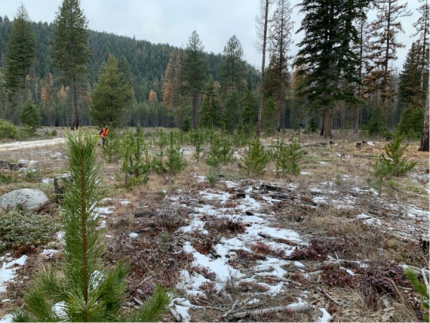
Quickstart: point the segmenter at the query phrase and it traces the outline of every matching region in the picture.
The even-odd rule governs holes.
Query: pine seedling
[[[300,144],[296,138],[292,135],[291,139],[291,143],[289,145],[285,145],[284,140],[278,140],[276,147],[276,151],[274,155],[274,158],[276,162],[276,171],[278,175],[287,173],[296,174],[300,174],[301,169],[299,163],[303,155]]]
[[[385,146],[385,151],[388,158],[382,156],[384,161],[392,170],[393,176],[397,177],[405,174],[413,168],[414,168],[417,163],[415,162],[408,163],[406,159],[403,155],[405,150],[409,144],[407,144],[401,148],[401,144],[405,137],[405,136],[398,133],[394,134],[391,142]]]
[[[422,299],[421,302],[421,306],[423,309],[425,314],[424,315],[424,320],[429,323],[429,292],[427,287],[419,281],[416,274],[411,268],[407,268],[404,273],[406,277],[410,282],[415,291],[420,295]]]
[[[63,198],[62,226],[65,233],[64,263],[60,264],[61,274],[57,274],[52,268],[48,268],[38,274],[34,287],[26,293],[24,299],[25,305],[23,309],[14,314],[13,321],[49,321],[53,322],[64,321],[78,322],[117,321],[122,320],[122,303],[124,299],[125,287],[125,280],[128,270],[128,266],[121,262],[113,269],[108,269],[102,265],[102,255],[104,251],[104,245],[102,240],[103,230],[98,228],[99,218],[95,210],[101,198],[99,189],[100,175],[100,169],[96,164],[96,155],[97,137],[90,134],[84,135],[80,132],[67,134],[67,166],[73,180],[68,183]],[[144,318],[144,313],[152,317],[164,309],[168,298],[164,291],[160,288],[156,293],[158,302],[145,303],[134,318]]]
[[[202,157],[203,148],[202,146],[204,142],[204,138],[203,133],[199,130],[192,130],[194,131],[190,132],[191,140],[192,145],[195,147],[195,151],[193,155],[197,162],[200,162],[200,160]]]
[[[393,174],[392,168],[385,160],[383,156],[381,156],[376,159],[375,163],[370,167],[374,170],[370,172],[371,177],[367,179],[369,186],[377,190],[379,198],[381,196],[383,188],[387,185],[388,181],[392,178]]]
[[[115,131],[112,129],[109,133],[109,137],[106,139],[104,144],[102,147],[102,151],[101,155],[103,159],[107,161],[109,163],[117,162],[120,158],[121,157],[120,140],[117,135]]]
[[[133,151],[133,137],[130,131],[128,131],[124,133],[123,138],[121,145],[121,156],[123,160],[122,162],[121,169],[124,173],[124,180],[125,188],[129,188],[129,181],[128,181],[130,174],[130,170],[129,163],[132,157]]]
[[[210,140],[210,144],[208,153],[207,153],[205,162],[209,167],[209,173],[207,178],[212,186],[218,181],[221,168],[223,164],[223,157],[221,152],[223,148],[222,147],[222,141],[220,137],[215,133],[213,133]]]
[[[221,148],[220,152],[223,165],[225,165],[228,163],[233,162],[237,159],[233,156],[234,152],[234,151],[232,147],[232,142],[230,138],[228,137],[225,137],[221,138]]]
[[[152,166],[154,170],[157,174],[163,174],[167,173],[168,169],[166,168],[163,160],[164,158],[164,149],[167,145],[168,144],[168,140],[167,136],[162,129],[160,129],[158,138],[155,143],[159,150],[159,152],[155,153],[156,157],[153,160]]]
[[[177,146],[175,146],[174,139],[173,135],[174,136],[173,132],[170,132],[170,147],[168,148],[166,153],[167,155],[166,168],[167,166],[168,171],[171,175],[175,175],[179,173],[186,167],[187,163],[184,158],[183,156],[183,152],[181,151],[181,147]]]
[[[268,162],[270,161],[270,157],[268,153],[264,149],[263,145],[262,145],[260,140],[257,136],[254,140],[249,143],[249,148],[246,155],[243,160],[243,169],[245,170],[248,177],[256,175],[261,175]]]

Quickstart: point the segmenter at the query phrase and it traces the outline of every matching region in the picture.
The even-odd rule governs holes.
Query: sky
[[[185,48],[192,32],[196,30],[207,52],[222,53],[229,38],[234,35],[240,40],[244,53],[244,60],[260,69],[261,65],[261,53],[257,49],[255,45],[257,41],[255,21],[259,8],[259,0],[124,0],[81,0],[81,6],[88,21],[89,28],[96,31],[103,31],[123,36],[134,37],[139,40],[145,40],[155,43],[162,43]],[[7,16],[11,19],[15,16],[18,6],[23,2],[32,21],[52,22],[63,0],[0,0],[0,16]],[[405,34],[399,34],[398,38],[407,48],[398,49],[398,60],[393,64],[400,72],[407,52],[414,39],[410,37],[416,30],[412,25],[419,17],[417,10],[420,4],[417,0],[413,0],[408,2],[408,7],[414,15],[401,19]],[[296,54],[298,50],[297,44],[303,39],[303,33],[295,34],[300,27],[300,22],[303,17],[298,8],[294,6],[292,17],[294,24],[293,44],[291,48],[291,54]],[[298,5],[299,0],[289,0],[292,6]],[[370,13],[369,18],[375,17]],[[400,0],[403,4],[407,0]]]

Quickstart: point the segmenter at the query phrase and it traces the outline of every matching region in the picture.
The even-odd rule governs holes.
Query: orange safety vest
[[[109,131],[109,129],[103,128],[101,132],[101,136],[102,138],[107,136],[107,135]]]

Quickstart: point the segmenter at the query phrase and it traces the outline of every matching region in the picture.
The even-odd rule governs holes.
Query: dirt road
[[[30,148],[42,147],[43,146],[60,144],[65,142],[65,138],[54,138],[56,139],[46,140],[31,141],[21,142],[17,142],[6,144],[1,144],[0,147],[0,152],[5,151],[16,150]]]

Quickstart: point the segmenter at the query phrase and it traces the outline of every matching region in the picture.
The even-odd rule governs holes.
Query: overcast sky
[[[255,25],[255,18],[258,13],[259,0],[124,0],[81,0],[81,7],[89,22],[89,28],[98,31],[104,31],[120,35],[134,37],[140,40],[147,40],[153,43],[167,43],[174,46],[185,47],[193,30],[197,31],[207,52],[221,53],[228,40],[232,35],[236,35],[241,42],[246,60],[257,67],[261,67],[261,55],[255,47],[256,38]],[[0,0],[0,15],[13,18],[20,3],[24,4],[27,9],[31,19],[35,21],[52,22],[63,0]],[[398,36],[399,40],[405,44],[406,48],[398,50],[398,60],[395,64],[400,70],[407,52],[413,40],[409,37],[416,31],[412,25],[418,18],[418,0],[411,0],[408,5],[414,15],[402,19],[402,24],[406,33]],[[295,32],[300,26],[300,22],[303,16],[298,14],[298,9],[294,8],[292,19],[295,23],[294,28]],[[294,34],[294,43],[291,49],[292,54],[298,53],[296,45],[301,41],[303,34]],[[290,0],[292,5],[296,5],[300,0]]]

